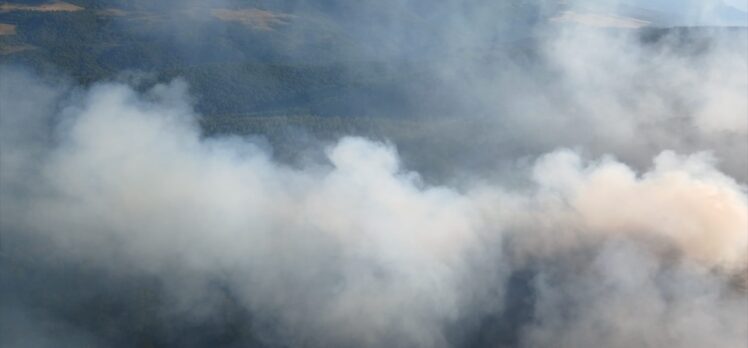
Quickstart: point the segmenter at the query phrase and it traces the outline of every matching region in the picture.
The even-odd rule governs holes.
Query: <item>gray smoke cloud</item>
[[[323,156],[292,165],[278,160],[265,144],[253,137],[203,136],[188,85],[179,79],[141,91],[124,82],[101,82],[86,89],[5,66],[0,72],[0,226],[2,232],[3,296],[12,300],[0,314],[0,343],[4,346],[133,346],[142,324],[166,346],[332,346],[463,347],[476,346],[559,347],[743,347],[748,339],[748,200],[745,183],[748,174],[748,65],[745,32],[713,29],[686,36],[676,31],[648,44],[639,32],[597,29],[554,21],[533,26],[534,59],[485,55],[505,47],[495,44],[488,12],[450,2],[440,9],[456,11],[435,35],[413,34],[446,42],[423,67],[436,77],[435,89],[460,116],[447,123],[439,116],[418,118],[445,127],[459,156],[486,163],[486,173],[426,180],[402,158],[415,158],[430,150],[348,136],[321,146]],[[402,27],[374,26],[365,35],[376,42]],[[387,56],[410,55],[409,40],[391,43]],[[207,341],[217,327],[234,341]],[[394,11],[382,15],[393,23],[407,23]],[[458,165],[465,159],[441,159]]]

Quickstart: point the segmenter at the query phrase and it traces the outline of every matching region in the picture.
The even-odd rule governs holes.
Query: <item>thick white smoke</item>
[[[359,138],[344,138],[327,148],[327,161],[296,167],[281,164],[249,140],[236,137],[201,138],[184,84],[176,81],[140,95],[124,84],[101,83],[71,100],[54,94],[50,88],[7,69],[3,72],[31,90],[44,90],[33,107],[20,98],[3,113],[2,220],[6,253],[19,253],[12,239],[42,241],[48,258],[82,260],[108,273],[141,272],[164,279],[176,313],[198,317],[214,311],[207,289],[216,279],[226,283],[258,320],[273,326],[283,343],[293,345],[450,346],[447,326],[503,309],[508,275],[527,268],[535,274],[531,283],[536,295],[532,322],[524,327],[519,340],[525,346],[704,346],[741,347],[748,338],[745,294],[738,279],[745,274],[748,245],[748,205],[744,186],[715,168],[715,160],[709,154],[679,155],[666,151],[655,158],[652,168],[641,173],[610,157],[590,162],[571,150],[559,150],[543,156],[525,170],[531,179],[520,189],[497,182],[468,184],[460,189],[422,184],[418,175],[403,168],[393,147]]]

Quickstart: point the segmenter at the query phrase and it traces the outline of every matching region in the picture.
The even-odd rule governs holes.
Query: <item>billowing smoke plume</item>
[[[293,164],[278,160],[264,142],[253,137],[203,136],[187,85],[179,79],[141,92],[124,82],[103,82],[84,89],[5,66],[0,72],[0,225],[2,236],[4,310],[0,314],[0,346],[138,346],[148,339],[163,346],[186,346],[543,347],[743,347],[748,339],[748,197],[746,187],[748,61],[743,34],[720,30],[701,34],[700,45],[679,42],[678,33],[648,44],[635,34],[564,25],[543,27],[537,41],[539,62],[507,60],[505,67],[486,63],[490,58],[459,54],[456,44],[429,66],[443,91],[454,92],[450,105],[467,113],[457,120],[483,125],[474,139],[461,128],[454,129],[468,149],[481,142],[486,148],[460,155],[494,162],[496,173],[429,182],[400,159],[396,145],[348,135],[322,146],[324,156]],[[472,52],[492,38],[461,31],[471,41],[461,47]]]

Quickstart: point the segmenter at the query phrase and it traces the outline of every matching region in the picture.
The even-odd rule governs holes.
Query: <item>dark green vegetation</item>
[[[180,77],[188,82],[196,99],[198,111],[204,114],[311,113],[319,115],[364,113],[365,108],[350,111],[351,99],[373,105],[380,99],[388,99],[396,91],[393,72],[385,73],[375,64],[358,60],[342,51],[354,52],[355,45],[337,28],[312,16],[302,17],[244,7],[237,9],[238,21],[225,21],[218,18],[211,8],[202,8],[192,11],[181,9],[167,11],[163,8],[153,8],[142,2],[112,1],[70,1],[85,9],[71,12],[50,12],[23,10],[0,12],[0,23],[16,25],[16,35],[0,35],[0,63],[26,66],[43,73],[64,74],[82,85],[119,78],[126,72],[137,72],[147,85]]]
[[[425,56],[417,57],[396,48],[397,59],[384,52],[382,42],[391,38],[356,31],[357,23],[350,23],[337,1],[318,1],[299,10],[301,1],[267,1],[255,0],[211,2],[115,0],[70,0],[81,10],[51,12],[26,10],[0,11],[0,23],[16,25],[16,35],[0,35],[0,63],[21,65],[46,74],[60,74],[72,77],[77,84],[88,85],[97,81],[122,78],[123,73],[137,72],[145,86],[179,77],[187,81],[195,98],[198,112],[205,115],[269,115],[282,114],[328,116],[354,116],[401,117],[444,109],[418,93],[435,88],[433,77],[422,62]],[[26,0],[11,3],[32,5],[46,2]],[[414,21],[427,28],[433,24]],[[398,37],[406,47],[412,43]]]

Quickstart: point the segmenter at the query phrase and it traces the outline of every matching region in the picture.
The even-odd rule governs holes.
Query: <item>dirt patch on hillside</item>
[[[84,8],[76,5],[64,2],[52,2],[43,4],[35,5],[17,4],[5,2],[5,3],[0,4],[0,13],[4,12],[19,11],[26,11],[49,12],[74,12],[83,10]]]
[[[270,31],[279,26],[288,24],[293,17],[292,15],[291,15],[252,8],[250,9],[240,9],[236,10],[226,9],[212,9],[212,15],[222,21],[237,22],[257,30]]]
[[[3,23],[0,23],[0,36],[11,35],[15,35],[16,33],[16,25],[7,24]]]

